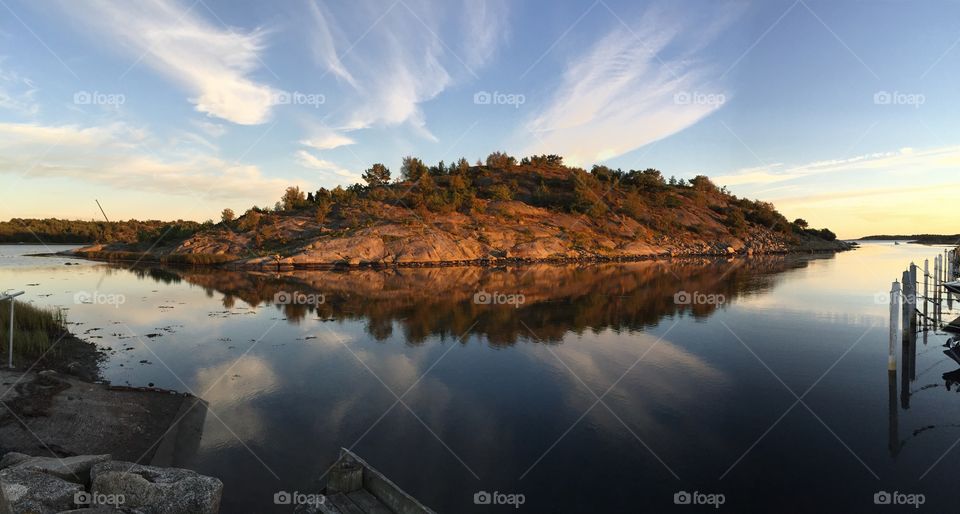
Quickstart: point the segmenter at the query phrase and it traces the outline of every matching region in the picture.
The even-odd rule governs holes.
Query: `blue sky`
[[[97,198],[112,218],[217,219],[220,209],[272,204],[289,183],[311,190],[356,182],[361,171],[376,161],[396,170],[403,155],[414,154],[431,163],[464,156],[473,161],[499,149],[517,156],[554,152],[587,169],[596,162],[624,169],[654,167],[678,178],[706,174],[743,196],[773,201],[784,213],[851,237],[878,232],[958,232],[944,213],[957,186],[960,38],[957,2],[841,1],[615,1],[556,2],[525,0],[250,1],[246,0],[0,1],[0,218],[53,216],[86,219],[98,218]]]

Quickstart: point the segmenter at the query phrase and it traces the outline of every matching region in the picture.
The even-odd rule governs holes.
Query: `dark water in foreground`
[[[943,248],[875,243],[837,257],[752,259],[729,262],[660,263],[507,269],[451,268],[391,271],[252,273],[125,267],[97,263],[63,266],[64,259],[21,256],[43,247],[0,246],[0,288],[26,289],[29,302],[66,307],[73,332],[113,350],[103,374],[113,382],[193,391],[211,404],[197,453],[180,464],[221,478],[226,485],[223,512],[285,512],[272,501],[276,491],[315,492],[314,480],[334,461],[339,446],[349,447],[437,512],[514,512],[511,506],[475,505],[473,496],[480,491],[523,494],[522,512],[716,512],[712,506],[675,505],[676,493],[723,494],[722,512],[918,512],[910,506],[875,505],[874,494],[883,491],[925,495],[920,512],[960,511],[954,492],[960,452],[960,395],[946,387],[943,375],[959,367],[943,354],[945,335],[931,335],[916,348],[915,381],[890,380],[886,368],[886,305],[876,301],[909,262],[939,253]],[[690,292],[696,306],[674,301],[679,291]],[[282,304],[289,298],[316,304]]]

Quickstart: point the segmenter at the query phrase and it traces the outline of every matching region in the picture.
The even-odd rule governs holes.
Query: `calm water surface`
[[[834,257],[796,258],[501,269],[453,268],[390,271],[250,273],[124,266],[23,255],[46,250],[36,246],[0,246],[0,289],[25,289],[28,302],[64,307],[75,333],[111,351],[102,374],[113,383],[190,391],[210,402],[199,450],[179,464],[221,478],[226,485],[223,512],[284,512],[272,500],[278,490],[312,492],[341,447],[350,447],[412,494],[441,513],[513,511],[517,508],[473,504],[477,491],[524,494],[527,512],[694,512],[714,509],[673,504],[677,491],[724,494],[726,512],[897,512],[899,507],[874,505],[874,494],[882,490],[925,494],[924,512],[957,512],[954,474],[960,467],[960,395],[945,386],[958,364],[944,355],[945,334],[931,334],[917,343],[913,380],[887,376],[887,306],[876,301],[909,262],[936,255],[943,248],[875,243]],[[523,304],[476,304],[480,291],[523,300]],[[699,301],[723,300],[721,305],[678,305],[674,296],[683,290]],[[283,303],[288,297],[315,304]]]

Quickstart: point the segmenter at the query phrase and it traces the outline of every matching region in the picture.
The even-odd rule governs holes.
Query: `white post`
[[[889,338],[888,370],[896,370],[896,356],[895,352],[897,341],[901,339],[899,317],[900,305],[900,285],[897,281],[893,281],[890,293],[890,315]]]
[[[15,300],[14,296],[9,298],[10,304],[10,316],[9,331],[8,354],[8,367],[12,369],[14,367],[13,362],[13,343],[14,321],[14,308]]]
[[[7,300],[11,301],[10,302],[9,338],[8,343],[8,366],[13,369],[13,343],[14,321],[14,305],[15,297],[22,295],[25,292],[21,291],[8,294],[0,294],[0,302]]]

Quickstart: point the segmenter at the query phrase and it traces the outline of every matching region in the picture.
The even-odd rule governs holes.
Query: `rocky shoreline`
[[[352,249],[346,252],[339,249],[306,247],[300,252],[288,257],[258,257],[229,259],[229,255],[221,249],[213,249],[213,254],[200,254],[226,257],[221,259],[200,259],[192,264],[181,259],[171,259],[163,252],[137,252],[123,247],[96,245],[60,252],[60,255],[110,262],[134,262],[217,267],[234,270],[313,269],[350,268],[376,268],[461,267],[465,266],[496,267],[541,264],[577,264],[631,262],[679,258],[700,258],[821,253],[832,253],[852,250],[858,246],[856,242],[807,240],[794,244],[781,240],[764,238],[758,241],[698,242],[665,241],[662,246],[643,245],[640,251],[619,253],[615,250],[605,254],[582,252],[512,252],[508,250],[492,250],[481,256],[456,255],[469,252],[427,252],[420,254],[398,256],[388,251],[371,252],[364,249],[370,247],[353,240],[341,245]]]

